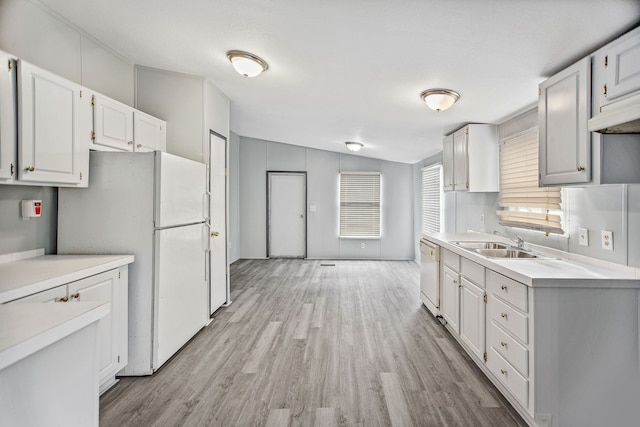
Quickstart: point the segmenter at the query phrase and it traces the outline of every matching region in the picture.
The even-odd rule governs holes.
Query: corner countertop
[[[640,275],[636,269],[624,266],[617,268],[600,261],[534,245],[525,245],[525,248],[551,258],[537,259],[503,259],[489,258],[479,254],[473,250],[465,249],[452,243],[458,241],[464,241],[499,242],[513,245],[513,242],[495,235],[482,233],[471,232],[469,233],[435,233],[423,234],[423,238],[459,255],[531,287],[547,287],[640,288]]]
[[[4,369],[102,318],[109,312],[109,303],[97,302],[77,302],[72,304],[52,304],[32,303],[0,305],[0,370]]]
[[[0,262],[0,304],[62,285],[132,263],[134,259],[134,255],[41,255]]]

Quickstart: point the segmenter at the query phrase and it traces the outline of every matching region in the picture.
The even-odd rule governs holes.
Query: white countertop
[[[101,302],[76,302],[69,304],[54,304],[32,303],[0,305],[0,370],[5,368],[23,359],[98,320],[107,314],[109,310],[109,304]]]
[[[44,255],[0,263],[0,304],[71,282],[132,263],[134,259],[134,255]]]
[[[458,241],[490,241],[506,243],[514,246],[513,242],[495,235],[480,233],[429,233],[421,237],[466,258],[520,282],[532,287],[587,287],[640,288],[640,278],[634,269],[621,266],[615,269],[597,265],[589,264],[589,257],[573,256],[569,260],[570,254],[555,250],[547,250],[538,246],[531,249],[535,252],[558,259],[510,259],[488,258],[472,250],[466,249],[451,243]]]

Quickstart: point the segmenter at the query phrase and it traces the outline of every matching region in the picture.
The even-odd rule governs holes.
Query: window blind
[[[340,176],[340,237],[380,238],[380,188],[381,174],[376,172],[342,172]]]
[[[441,232],[441,194],[442,190],[441,185],[442,166],[438,164],[421,169],[422,171],[422,233]]]
[[[500,144],[500,187],[499,204],[501,209],[497,212],[500,224],[508,226],[531,229],[552,233],[563,233],[561,222],[561,193],[560,188],[548,187],[538,187],[539,172],[538,167],[538,131],[536,127],[514,136],[502,140]]]

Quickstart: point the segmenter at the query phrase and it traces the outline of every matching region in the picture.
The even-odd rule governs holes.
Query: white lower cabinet
[[[460,300],[460,337],[462,341],[466,343],[469,348],[476,357],[483,359],[485,351],[485,290],[476,285],[465,277],[461,277]]]
[[[443,272],[442,292],[441,301],[441,310],[443,318],[446,320],[450,329],[457,334],[459,333],[459,318],[460,320],[459,309],[460,293],[459,274],[446,265],[445,264]]]
[[[110,312],[98,322],[99,370],[100,394],[116,383],[115,374],[125,366],[128,360],[128,342],[128,323],[127,319],[128,303],[128,267],[120,267],[76,281],[15,300],[8,302],[8,304],[19,303],[73,303],[77,301],[90,302],[108,302],[110,306]]]

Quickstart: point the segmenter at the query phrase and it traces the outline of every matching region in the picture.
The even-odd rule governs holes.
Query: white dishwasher
[[[424,239],[420,239],[421,264],[420,285],[421,289],[420,296],[423,303],[436,317],[439,313],[440,293],[440,248],[439,246]]]

